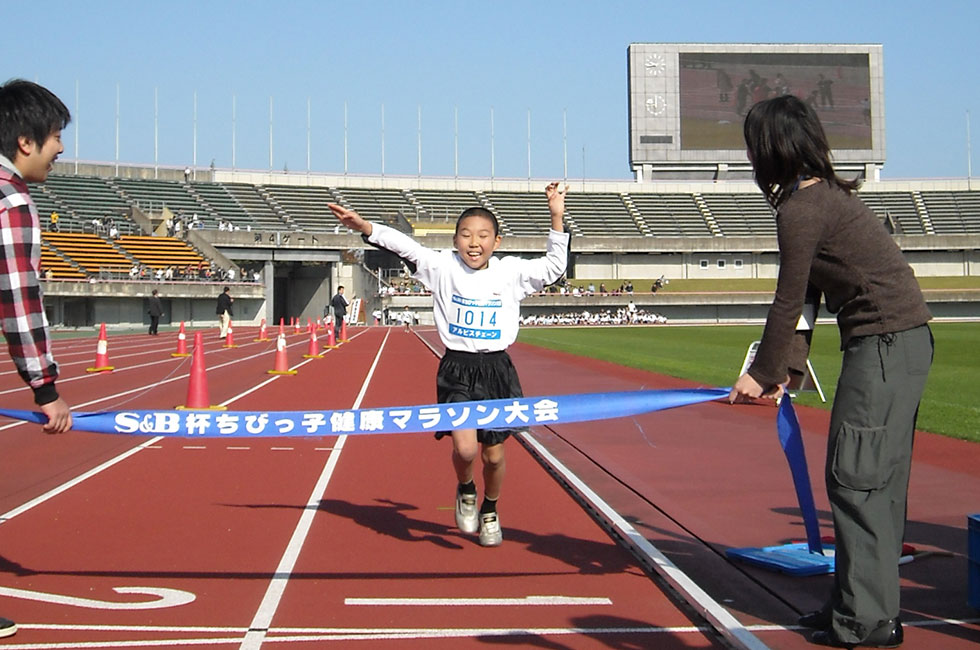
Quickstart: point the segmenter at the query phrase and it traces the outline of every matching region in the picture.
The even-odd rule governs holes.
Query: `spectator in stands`
[[[235,301],[230,295],[230,287],[224,286],[222,293],[217,297],[216,312],[219,318],[220,328],[219,338],[225,339],[229,324],[233,315],[232,303]]]
[[[393,228],[368,222],[354,212],[335,204],[327,205],[345,226],[361,233],[371,244],[394,253],[412,265],[413,277],[433,291],[434,317],[439,335],[446,347],[436,378],[438,402],[442,403],[515,397],[523,395],[518,375],[505,349],[517,339],[521,299],[558,280],[567,268],[568,233],[562,232],[566,190],[555,181],[545,188],[551,220],[546,255],[532,260],[511,256],[500,259],[492,258],[501,243],[497,218],[482,206],[465,210],[457,220],[454,237],[455,251],[433,251]],[[452,464],[458,484],[455,491],[457,528],[466,533],[478,533],[482,546],[498,546],[503,540],[496,506],[505,473],[504,441],[513,431],[467,429],[438,432],[437,439],[451,433],[453,444]],[[485,498],[477,510],[477,489],[472,477],[478,454],[482,458]]]
[[[55,387],[59,368],[52,355],[48,327],[39,280],[41,241],[39,213],[30,195],[28,183],[44,183],[63,147],[60,133],[70,121],[70,112],[55,95],[42,86],[23,80],[10,80],[0,87],[0,223],[5,243],[4,253],[0,258],[0,322],[10,355],[20,376],[33,390],[35,403],[48,420],[42,429],[48,433],[63,433],[72,427],[72,418],[68,405],[59,395]],[[0,638],[16,634],[17,626],[13,621],[0,617]]]
[[[834,521],[836,565],[833,587],[824,608],[801,617],[800,625],[816,629],[812,642],[837,647],[895,647],[903,642],[898,566],[904,533],[907,495],[917,411],[933,356],[933,340],[927,323],[931,317],[912,270],[876,216],[854,193],[860,182],[841,179],[834,170],[826,135],[815,110],[797,97],[788,94],[758,103],[748,112],[742,129],[757,184],[776,213],[779,248],[779,269],[775,295],[754,361],[733,386],[729,401],[781,395],[784,384],[795,385],[804,377],[812,330],[795,331],[807,301],[816,307],[823,292],[830,311],[836,313],[844,355],[831,414],[825,480]]]
[[[350,303],[344,295],[345,286],[341,285],[337,288],[337,292],[332,298],[330,304],[333,311],[335,322],[335,336],[339,341],[342,322],[347,312],[347,307]]]
[[[60,215],[56,211],[52,211],[50,215],[50,231],[56,233],[60,232],[60,227],[59,223]]]
[[[151,291],[151,296],[148,301],[148,312],[150,319],[148,335],[158,335],[158,328],[160,319],[163,314],[163,307],[162,302],[158,295],[158,290],[155,289]]]

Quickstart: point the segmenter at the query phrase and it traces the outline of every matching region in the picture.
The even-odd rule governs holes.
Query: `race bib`
[[[480,300],[469,299],[453,295],[451,308],[449,316],[449,328],[450,334],[466,338],[474,339],[495,340],[501,337],[498,321],[503,300],[496,298]]]

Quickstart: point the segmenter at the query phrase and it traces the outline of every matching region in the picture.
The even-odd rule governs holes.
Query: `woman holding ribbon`
[[[777,396],[784,384],[803,375],[812,331],[795,332],[805,302],[825,298],[827,309],[837,316],[843,359],[831,416],[825,477],[835,528],[835,584],[823,609],[801,617],[800,624],[816,630],[812,642],[835,647],[896,647],[904,640],[900,620],[898,563],[904,534],[907,495],[915,422],[933,353],[933,340],[927,323],[931,318],[912,270],[876,215],[854,194],[860,183],[840,178],[832,166],[827,138],[815,110],[794,96],[786,95],[758,102],[746,115],[743,132],[755,179],[776,213],[780,265],[775,295],[755,359],[731,390],[729,401]]]

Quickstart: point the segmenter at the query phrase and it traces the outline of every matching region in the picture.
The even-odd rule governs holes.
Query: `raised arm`
[[[353,230],[360,232],[366,236],[370,236],[373,230],[371,222],[365,220],[355,212],[333,203],[328,203],[327,206],[340,221],[345,226]]]
[[[559,182],[552,182],[546,187],[546,191],[551,219],[551,229],[559,232],[563,232],[563,215],[565,211],[565,195],[568,190],[568,184],[562,189]]]

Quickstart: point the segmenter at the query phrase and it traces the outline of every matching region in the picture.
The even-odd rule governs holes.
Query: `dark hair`
[[[777,208],[790,196],[801,178],[820,178],[848,193],[858,188],[860,181],[848,181],[837,176],[831,162],[830,148],[824,130],[816,113],[809,105],[793,95],[784,95],[762,101],[754,105],[747,114],[743,126],[743,133],[749,157],[753,167],[755,180],[771,206]]]
[[[456,224],[455,232],[458,233],[460,223],[465,219],[472,216],[476,216],[488,219],[492,223],[495,237],[499,235],[499,224],[497,218],[490,210],[480,207],[472,207],[463,211],[458,218]]]
[[[58,97],[45,88],[35,83],[19,79],[13,79],[0,86],[0,153],[12,161],[18,150],[20,137],[27,137],[39,146],[43,145],[54,131],[64,129],[71,120],[70,112]]]

